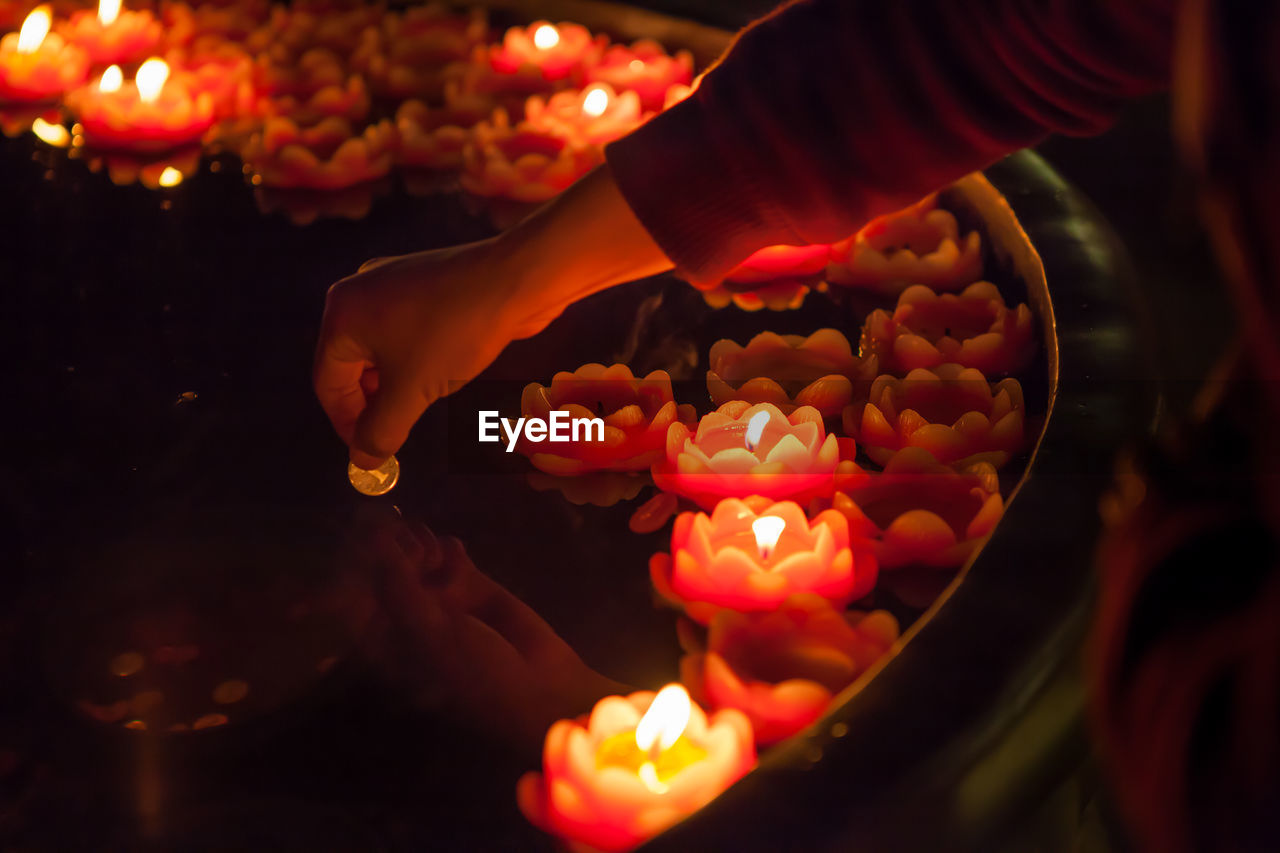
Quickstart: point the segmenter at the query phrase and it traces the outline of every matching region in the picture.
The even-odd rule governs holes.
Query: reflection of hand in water
[[[595,701],[608,693],[625,692],[626,688],[592,671],[535,611],[477,569],[460,541],[452,537],[437,538],[422,522],[407,523],[397,520],[380,524],[371,538],[378,565],[374,580],[380,608],[365,633],[364,651],[386,675],[412,692],[416,701],[443,704],[448,711],[489,731],[507,732],[515,743],[536,750],[547,727],[558,718],[573,717],[590,709]]]

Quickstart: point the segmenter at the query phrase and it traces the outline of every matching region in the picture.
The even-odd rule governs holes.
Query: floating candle
[[[87,145],[103,149],[157,152],[171,150],[196,142],[212,126],[215,117],[212,99],[207,92],[194,96],[181,80],[169,80],[169,66],[162,60],[153,57],[140,66],[133,81],[125,82],[119,66],[110,66],[96,84],[91,84],[70,94],[66,100],[82,127]]]
[[[838,465],[856,469],[852,461],[842,462],[841,442],[826,433],[821,413],[809,406],[800,406],[787,415],[770,403],[751,404],[735,400],[704,416],[693,433],[682,423],[672,424],[667,433],[666,454],[651,468],[656,486],[690,498],[706,508],[714,507],[721,497],[761,495],[777,500],[786,499],[801,501],[832,493]],[[843,457],[851,461],[854,447],[845,441]]]
[[[772,611],[795,592],[814,593],[840,607],[870,591],[876,580],[877,566],[868,541],[863,536],[852,540],[845,516],[828,509],[809,520],[799,505],[792,502],[775,503],[754,495],[746,499],[727,498],[718,503],[710,516],[701,512],[685,512],[677,517],[672,534],[670,555],[661,552],[650,559],[650,574],[656,589],[666,599],[680,605],[693,620],[705,624],[722,608],[741,612]]]
[[[852,400],[856,384],[864,394],[878,370],[876,357],[864,359],[855,356],[847,338],[838,329],[819,329],[808,337],[764,332],[752,338],[745,347],[724,338],[711,346],[706,382],[712,401],[717,407],[735,399],[753,403],[769,402],[787,414],[799,406],[813,406],[826,418],[836,417]]]
[[[877,354],[884,370],[895,373],[953,363],[978,369],[988,376],[1009,374],[1025,365],[1031,354],[1034,336],[1031,311],[1024,303],[1010,309],[993,283],[984,281],[971,284],[958,294],[938,294],[924,285],[913,285],[902,292],[892,314],[883,310],[873,311],[867,318],[862,331],[862,352]]]
[[[658,112],[667,106],[668,93],[676,86],[687,86],[692,82],[693,61],[692,54],[683,50],[671,55],[656,41],[641,38],[630,46],[615,45],[608,48],[598,62],[586,69],[586,81],[607,83],[617,92],[631,91],[637,94],[644,110]]]
[[[507,30],[500,44],[477,48],[463,77],[467,89],[477,91],[523,97],[527,95],[580,86],[587,68],[597,62],[607,42],[605,36],[595,37],[584,27],[571,23],[552,24],[545,21],[538,21],[526,27],[513,27]]]
[[[705,649],[694,649],[681,660],[682,679],[692,693],[713,708],[734,708],[744,712],[751,721],[757,744],[763,746],[781,741],[811,724],[827,710],[836,694],[881,658],[898,638],[898,622],[887,611],[841,613],[820,596],[802,593],[790,596],[775,610],[749,614],[721,609],[710,622]]]
[[[520,202],[543,202],[560,193],[602,161],[599,149],[579,142],[570,142],[558,135],[522,125],[512,126],[505,110],[498,110],[490,121],[481,122],[475,126],[463,152],[463,170],[459,180],[464,190],[483,197],[504,197]]]
[[[639,97],[633,92],[618,94],[607,84],[592,84],[581,91],[562,91],[545,98],[536,95],[529,98],[525,106],[525,125],[532,129],[560,136],[569,141],[598,147],[626,135],[648,117],[642,109]]]
[[[534,443],[523,437],[516,445],[516,449],[528,455],[535,466],[545,472],[565,476],[594,471],[637,471],[647,469],[664,454],[669,426],[677,422],[691,427],[697,417],[691,405],[678,406],[674,399],[670,377],[665,371],[657,370],[642,378],[635,377],[627,364],[616,364],[608,367],[592,362],[573,371],[556,373],[548,387],[532,382],[523,390],[521,412],[523,417],[550,420],[553,412],[563,413],[569,421],[603,419],[600,441],[585,433],[581,440],[555,443]]]
[[[526,773],[516,789],[520,808],[532,823],[566,841],[604,851],[628,850],[699,809],[751,769],[756,759],[748,718],[734,709],[721,710],[708,718],[680,685],[669,685],[658,693],[638,692],[625,697],[612,695],[597,702],[588,719],[558,721],[549,729],[544,744],[542,773]]]
[[[374,92],[383,97],[438,99],[448,83],[460,75],[459,64],[465,61],[476,47],[485,43],[488,31],[487,20],[483,10],[476,9],[467,14],[456,14],[439,3],[409,8],[402,15],[392,12],[384,16],[381,26],[367,28],[351,59],[351,69],[366,76]]]
[[[1022,447],[1025,414],[1021,385],[1010,377],[990,385],[980,370],[949,364],[931,369],[913,369],[903,379],[883,374],[873,382],[866,405],[846,408],[843,418],[844,428],[874,461],[884,465],[896,450],[909,446],[923,447],[942,463],[962,467],[977,461],[987,461],[999,468]]]
[[[832,506],[846,517],[854,534],[872,537],[872,546],[882,571],[911,566],[953,570],[963,565],[992,531],[1002,515],[1004,506],[996,470],[989,462],[976,462],[957,471],[938,462],[925,448],[906,446],[892,455],[882,473],[834,494]]]
[[[95,65],[131,64],[154,52],[164,36],[163,26],[149,10],[122,10],[121,0],[100,0],[96,14],[87,10],[78,10],[58,29],[65,39],[83,49]]]
[[[36,103],[54,100],[66,91],[83,83],[89,72],[89,58],[83,50],[67,43],[59,34],[50,33],[51,15],[48,5],[38,7],[27,16],[18,32],[6,34],[0,40],[0,102],[19,103]]]
[[[266,187],[329,190],[345,188],[384,177],[389,173],[395,146],[395,128],[388,119],[370,126],[356,136],[349,122],[339,117],[330,117],[311,127],[301,128],[288,118],[269,118],[262,131],[248,141],[241,152],[246,170],[252,173],[255,183]]]
[[[936,207],[936,195],[932,195],[901,211],[877,218],[851,237],[833,245],[831,262],[826,273],[826,280],[833,284],[862,287],[894,294],[912,284],[924,284],[937,291],[957,290],[980,277],[982,264],[980,238],[976,230],[961,238],[957,221],[950,212]]]
[[[439,170],[460,168],[464,161],[464,150],[472,135],[472,128],[489,115],[486,106],[462,94],[453,86],[446,86],[443,108],[432,108],[417,100],[407,100],[396,111],[396,126],[398,133],[397,162],[405,166]]]

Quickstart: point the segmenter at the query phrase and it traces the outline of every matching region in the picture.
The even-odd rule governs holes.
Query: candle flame
[[[547,50],[556,46],[560,40],[560,35],[556,27],[550,24],[542,24],[535,29],[533,36],[533,42],[536,48],[540,50]]]
[[[121,7],[121,0],[100,0],[98,8],[97,17],[100,24],[104,27],[110,26],[117,20]]]
[[[169,66],[162,59],[152,58],[145,61],[139,68],[135,76],[135,81],[140,99],[144,103],[150,103],[156,100],[169,76]]]
[[[604,114],[609,104],[609,93],[602,87],[593,87],[588,89],[583,99],[582,106],[583,113],[592,117],[598,117]]]
[[[43,42],[49,31],[51,24],[50,8],[46,5],[42,5],[33,10],[24,20],[19,33],[16,51],[21,54],[29,54],[35,52]]]
[[[767,560],[771,555],[786,525],[785,521],[781,518],[776,516],[762,516],[753,521],[752,528],[761,558]]]
[[[63,125],[49,122],[41,117],[36,117],[33,122],[31,129],[35,136],[44,142],[54,147],[63,148],[67,147],[71,140],[70,135]]]
[[[750,418],[746,431],[746,445],[748,450],[754,451],[762,438],[763,432],[769,421],[770,417],[769,413],[762,409]]]
[[[123,77],[121,69],[118,65],[112,65],[103,72],[98,85],[100,92],[114,92],[119,90],[123,82]]]
[[[177,186],[183,181],[184,177],[181,171],[171,166],[166,166],[161,173],[158,179],[159,186],[167,188]]]
[[[638,723],[635,733],[637,746],[652,757],[669,748],[677,741],[687,725],[691,715],[692,705],[689,695],[681,684],[670,684],[658,692],[649,708]]]

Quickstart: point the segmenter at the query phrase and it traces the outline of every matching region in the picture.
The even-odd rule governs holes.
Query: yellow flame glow
[[[169,66],[163,60],[156,58],[151,58],[142,63],[135,76],[135,81],[140,99],[144,103],[150,103],[156,100],[169,76]]]
[[[639,777],[644,785],[651,791],[656,794],[665,794],[670,788],[658,778],[656,766],[653,762],[645,762],[640,767],[638,771]]]
[[[689,695],[681,684],[669,684],[660,690],[638,724],[635,733],[636,743],[640,750],[653,755],[669,748],[677,741],[685,729],[691,716],[692,704]]]
[[[762,558],[767,560],[772,553],[786,525],[785,521],[781,518],[776,516],[763,516],[752,522],[752,530],[755,536],[758,549]]]
[[[610,99],[607,91],[600,87],[592,87],[585,93],[582,104],[583,113],[592,117],[598,117],[604,114],[608,107]]]
[[[546,50],[554,47],[560,42],[560,35],[557,28],[553,25],[549,24],[542,24],[534,31],[533,38],[533,42],[536,48],[540,50]]]
[[[161,173],[158,179],[159,186],[167,188],[179,185],[184,179],[183,173],[179,170],[171,166],[166,166]]]
[[[119,90],[123,82],[123,77],[121,69],[118,65],[110,65],[103,73],[98,84],[99,92],[115,92]]]
[[[43,42],[49,31],[51,24],[50,8],[46,5],[42,5],[33,10],[25,19],[20,30],[16,49],[18,53],[27,54],[35,52]]]
[[[762,438],[763,432],[769,421],[770,417],[769,413],[765,410],[761,410],[751,417],[748,423],[745,436],[746,444],[748,450],[754,451]]]
[[[51,123],[40,117],[36,117],[33,122],[31,130],[40,140],[54,147],[65,148],[70,144],[71,137],[64,125]]]
[[[100,0],[98,8],[97,18],[100,24],[105,27],[111,25],[117,20],[121,7],[121,0]]]
[[[645,63],[639,59],[634,59],[629,62],[629,69],[634,72],[642,72],[645,68]]]

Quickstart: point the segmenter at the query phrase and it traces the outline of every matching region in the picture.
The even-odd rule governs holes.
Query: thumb
[[[381,376],[378,388],[357,420],[350,450],[351,461],[361,468],[371,469],[376,468],[399,449],[407,438],[412,427],[425,410],[428,403],[420,388],[410,378],[401,376]]]

